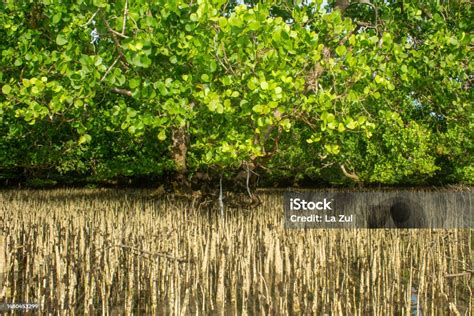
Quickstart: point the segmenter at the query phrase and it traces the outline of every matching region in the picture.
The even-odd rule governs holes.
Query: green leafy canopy
[[[231,170],[251,161],[274,178],[305,176],[330,181],[345,181],[341,165],[365,182],[396,183],[422,183],[435,179],[442,181],[473,183],[474,177],[472,163],[473,125],[472,102],[472,17],[470,3],[465,1],[433,2],[372,1],[371,7],[355,2],[342,11],[330,3],[324,8],[320,0],[309,3],[277,1],[239,3],[219,0],[174,1],[54,1],[4,1],[0,13],[0,87],[0,169],[19,167],[81,173],[109,178],[120,175],[158,174],[176,169],[177,129],[185,134],[181,141],[186,149],[186,170],[191,172],[210,169]]]

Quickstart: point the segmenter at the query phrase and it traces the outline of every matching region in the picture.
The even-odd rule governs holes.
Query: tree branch
[[[132,97],[132,92],[129,90],[119,88],[115,87],[110,89],[112,90],[111,91],[125,96]]]
[[[120,58],[120,56],[117,56],[117,57],[111,65],[106,71],[102,78],[100,79],[101,83],[107,76],[111,70],[113,68]]]
[[[112,29],[108,29],[110,32],[114,34],[123,38],[129,38],[129,37]]]
[[[128,12],[128,0],[126,0],[125,3],[123,18],[123,22],[121,35],[124,36],[125,36],[126,25]]]
[[[346,177],[348,177],[356,182],[358,182],[359,184],[360,181],[359,177],[354,173],[350,173],[345,169],[344,165],[340,165],[340,167],[343,173]]]
[[[97,9],[90,19],[84,24],[80,26],[84,27],[90,24],[91,22],[92,24],[92,22],[99,11],[101,9]]]
[[[466,272],[451,274],[445,274],[444,277],[447,278],[452,278],[457,277],[468,276],[472,274],[474,272],[467,271]]]
[[[128,67],[128,64],[124,55],[121,49],[121,45],[117,38],[117,34],[121,35],[121,34],[113,30],[110,26],[109,22],[104,18],[104,22],[108,30],[111,34],[112,39],[116,47],[118,53],[123,62],[125,63],[126,67]]]

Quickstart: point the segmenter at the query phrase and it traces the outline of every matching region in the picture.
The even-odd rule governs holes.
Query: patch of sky
[[[412,105],[416,110],[421,111],[429,111],[429,116],[430,116],[438,120],[438,121],[442,121],[445,120],[445,116],[434,111],[430,110],[424,105],[418,99],[414,97],[414,93],[412,91],[408,97],[410,100]]]

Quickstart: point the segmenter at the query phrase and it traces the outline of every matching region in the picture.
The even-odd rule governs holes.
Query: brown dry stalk
[[[282,200],[280,194],[260,192],[262,204],[251,210],[236,210],[223,221],[216,210],[205,213],[193,207],[191,203],[161,197],[147,198],[154,191],[122,190],[82,190],[62,189],[47,191],[0,191],[0,216],[2,220],[3,262],[4,281],[0,293],[0,301],[26,301],[42,303],[41,314],[214,314],[219,313],[244,315],[265,314],[355,314],[408,315],[413,307],[411,294],[416,294],[422,313],[427,315],[468,314],[472,307],[472,253],[469,233],[462,230],[286,230],[282,225]]]

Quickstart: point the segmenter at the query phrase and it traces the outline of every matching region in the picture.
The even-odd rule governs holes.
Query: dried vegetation
[[[472,309],[472,252],[468,230],[284,230],[281,194],[262,193],[260,206],[252,210],[230,210],[222,220],[217,211],[201,210],[192,207],[188,201],[169,198],[153,199],[146,191],[76,190],[55,190],[51,191],[0,191],[0,302],[25,302],[41,304],[42,311],[63,314],[179,314],[290,315],[294,314],[369,315],[408,315],[413,308],[413,297],[424,315],[468,314]]]

